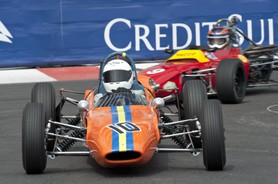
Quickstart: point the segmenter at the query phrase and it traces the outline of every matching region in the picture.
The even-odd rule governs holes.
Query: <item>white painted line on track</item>
[[[278,111],[272,110],[273,107],[278,107],[278,104],[274,104],[276,105],[272,105],[268,107],[267,108],[267,109],[269,112],[278,113]]]
[[[154,66],[158,64],[159,63],[139,63],[141,64],[136,64],[136,68],[139,70],[141,70]]]
[[[18,70],[7,70],[1,71],[0,76],[0,84],[6,84],[19,83],[23,83],[40,82],[46,82],[57,81],[57,80],[35,69],[20,69]]]

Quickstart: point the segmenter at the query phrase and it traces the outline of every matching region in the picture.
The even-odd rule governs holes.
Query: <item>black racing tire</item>
[[[42,104],[38,103],[28,103],[24,109],[23,113],[22,124],[22,152],[23,166],[27,174],[40,174],[45,170],[47,162],[45,139],[45,120],[46,122],[45,112]]]
[[[216,88],[218,99],[222,101],[222,103],[228,103],[232,104],[241,103],[245,97],[247,80],[245,70],[241,61],[237,59],[223,59],[220,63],[217,68],[216,75]]]
[[[225,140],[224,136],[224,132],[222,112],[221,104],[220,104],[219,100],[215,99],[211,99],[206,102],[204,106],[204,111],[203,116],[201,120],[202,144],[203,144],[203,161],[205,166],[207,170],[212,171],[219,170],[223,170],[224,167],[226,163]]]
[[[203,105],[207,100],[207,92],[205,84],[200,80],[187,80],[189,81],[185,81],[185,82],[182,89],[183,101],[183,107],[185,119],[191,119],[196,118],[200,119],[203,112],[202,107],[203,109]],[[192,134],[192,141],[195,148],[201,148],[202,146],[201,139],[197,137],[196,136],[195,138],[196,134]],[[195,122],[191,122],[188,124],[189,126],[190,131],[194,130],[198,130],[197,126]]]
[[[47,124],[49,119],[52,119],[54,122],[56,119],[56,99],[55,90],[52,84],[50,83],[36,83],[32,89],[31,96],[31,102],[42,103],[45,110],[46,116],[46,120],[45,125]],[[49,151],[53,151],[55,143],[55,137],[51,136],[48,136],[47,141],[47,150]],[[55,133],[56,129],[56,126],[53,124],[51,124],[51,128],[50,128],[49,132],[54,133]]]

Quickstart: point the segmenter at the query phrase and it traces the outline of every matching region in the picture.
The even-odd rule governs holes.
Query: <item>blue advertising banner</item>
[[[208,1],[204,0],[161,0],[157,2],[145,0],[130,1],[122,0],[96,0],[92,1],[86,0],[81,1],[75,0],[68,1],[64,0],[50,0],[46,1],[38,0],[1,0],[0,4],[0,67],[40,67],[62,65],[77,65],[98,63],[107,55],[114,51],[122,51],[127,53],[137,61],[161,59],[169,57],[162,51],[167,48],[184,49],[191,45],[206,45],[206,35],[218,19],[235,15],[240,19],[238,27],[258,44],[278,44],[278,0],[235,0],[231,1],[215,0]],[[242,47],[246,48],[249,44],[241,38]]]

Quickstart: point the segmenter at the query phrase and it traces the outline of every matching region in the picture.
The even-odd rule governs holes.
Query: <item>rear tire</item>
[[[204,83],[200,80],[189,80],[184,83],[182,91],[183,97],[183,107],[185,119],[191,119],[196,118],[200,119],[203,112],[202,109],[204,104],[207,100],[207,91]],[[192,134],[192,141],[194,145],[195,148],[201,148],[202,146],[201,139],[193,136],[197,136],[197,134]],[[190,131],[194,130],[198,130],[196,123],[188,123]]]
[[[224,103],[241,103],[244,97],[245,97],[247,80],[245,72],[243,65],[241,61],[237,59],[223,59],[220,63],[217,68],[216,75],[216,88],[219,101],[220,100]]]
[[[45,127],[49,119],[53,120],[54,122],[56,119],[56,110],[55,112],[56,104],[56,99],[55,90],[51,83],[36,83],[32,89],[31,96],[31,102],[42,103],[45,110],[46,119],[45,123]],[[48,136],[47,143],[47,150],[49,151],[53,151],[55,143],[55,137],[51,136]],[[55,133],[56,127],[54,124],[51,124],[51,128],[50,128],[49,132],[54,133]]]
[[[213,100],[208,100],[204,106],[204,112],[201,123],[201,127],[203,147],[203,161],[206,168],[208,170],[214,171],[215,170],[222,170],[226,163],[225,143],[224,140],[224,129],[223,124],[222,109],[219,101],[217,100],[211,99]]]
[[[47,161],[46,151],[45,146],[45,120],[46,122],[45,112],[42,104],[36,103],[28,103],[25,108],[23,112],[22,127],[22,152],[23,166],[27,174],[38,174],[43,172],[46,167]]]

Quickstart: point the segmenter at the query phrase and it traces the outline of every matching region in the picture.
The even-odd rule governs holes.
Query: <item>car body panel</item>
[[[86,143],[93,156],[99,164],[105,167],[112,167],[134,165],[142,165],[149,161],[154,153],[159,140],[158,122],[157,113],[150,106],[116,106],[96,108],[89,112],[87,116],[87,128]],[[137,152],[141,156],[131,159],[108,159],[108,154],[116,153],[117,152]],[[111,126],[118,129],[115,130],[109,127]],[[132,124],[135,127],[131,127]]]
[[[167,60],[152,67],[140,71],[139,74],[148,76],[152,78],[156,83],[160,84],[160,89],[167,89],[165,90],[159,90],[156,94],[157,96],[162,97],[169,95],[174,92],[175,87],[179,94],[182,88],[183,82],[183,75],[188,74],[192,74],[202,70],[212,69],[216,69],[221,60],[229,58],[232,59],[232,58],[240,60],[243,64],[245,71],[247,77],[250,66],[247,58],[241,54],[241,50],[238,48],[232,48],[225,50],[217,50],[213,52],[209,52],[204,50],[181,50],[177,52]],[[216,88],[215,79],[216,71],[212,71],[210,75],[212,80],[212,88],[214,89]],[[209,77],[204,77],[208,84],[209,82]],[[209,72],[205,72],[206,74]]]
[[[84,124],[87,128],[86,141],[87,146],[97,163],[104,167],[120,167],[142,165],[148,162],[152,157],[155,152],[155,150],[160,139],[160,133],[158,128],[159,118],[159,111],[150,105],[129,105],[121,106],[99,107],[94,107],[94,90],[87,90],[85,93],[85,98],[89,103],[89,110],[84,117]],[[150,103],[154,98],[154,96],[149,85],[149,77],[139,75],[138,77],[141,83],[150,88],[145,88],[146,100]],[[131,154],[135,153],[137,155],[127,160],[128,156],[122,159],[120,153],[126,154],[131,153]],[[110,156],[114,154],[117,156]]]

